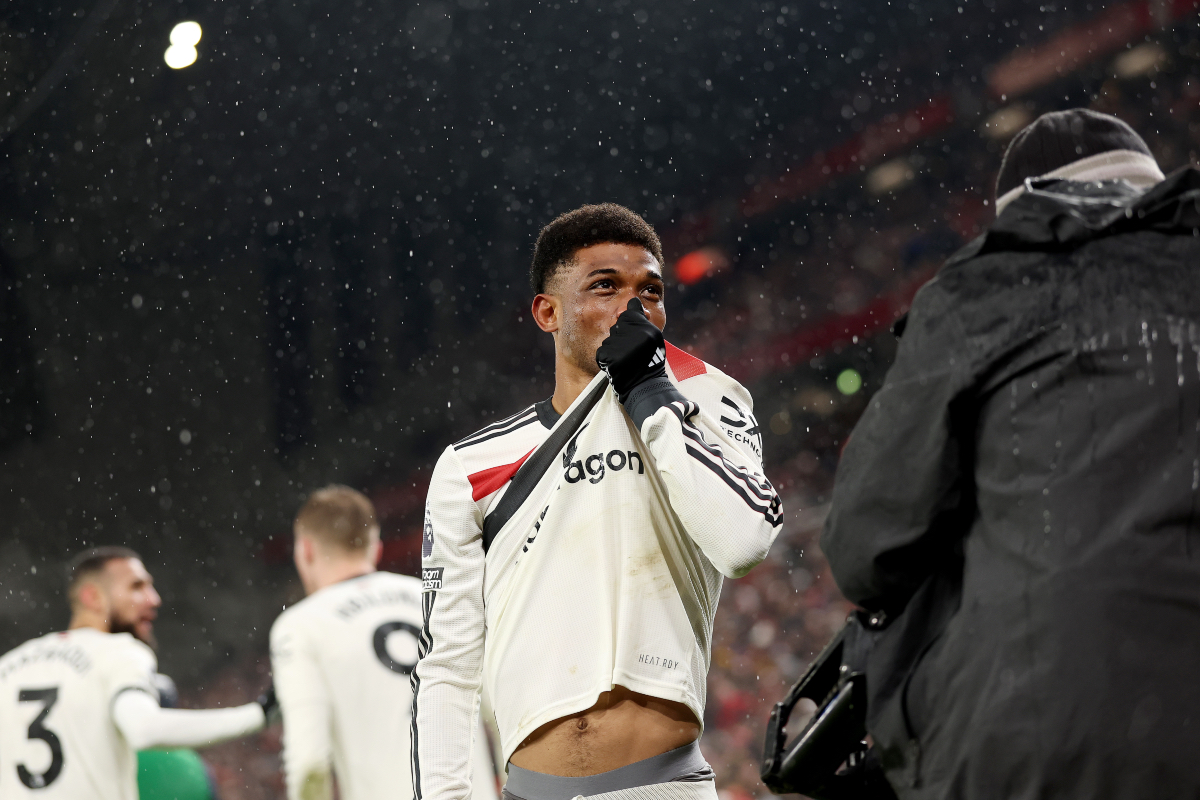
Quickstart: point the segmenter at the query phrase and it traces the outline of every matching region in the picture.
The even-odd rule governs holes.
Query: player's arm
[[[294,619],[284,615],[277,619],[271,630],[270,643],[272,670],[276,692],[283,717],[283,762],[288,800],[329,800],[333,797],[332,754],[330,703],[324,679],[308,640]]]
[[[428,491],[422,564],[424,625],[419,641],[419,660],[412,674],[413,703],[412,724],[412,773],[415,799],[466,800],[471,797],[472,755],[478,733],[477,713],[483,658],[485,623],[483,591],[484,575],[484,552],[482,544],[482,513],[475,502],[467,475],[452,448],[448,448],[437,462]]]
[[[472,794],[472,800],[496,800],[504,782],[505,770],[497,767],[502,763],[502,751],[500,734],[489,694],[485,691],[480,692],[480,715],[479,746],[476,750]]]
[[[255,732],[264,727],[265,715],[263,707],[256,702],[229,708],[196,710],[186,709],[162,709],[155,697],[143,691],[131,689],[119,693],[112,703],[113,720],[128,743],[135,750],[162,748],[191,748],[208,746]]]
[[[232,708],[201,710],[164,709],[160,707],[154,680],[157,666],[156,658],[148,646],[130,638],[127,644],[116,647],[104,664],[111,693],[111,712],[114,723],[129,745],[135,750],[182,747],[202,747],[255,732],[264,726],[266,710],[257,702]]]
[[[671,506],[688,533],[718,570],[729,577],[741,577],[762,560],[782,525],[782,504],[774,488],[763,472],[760,457],[747,446],[721,445],[722,434],[717,423],[677,389],[666,374],[663,333],[647,319],[639,301],[633,299],[597,352],[597,361],[605,369],[625,409],[651,451],[668,492]]]

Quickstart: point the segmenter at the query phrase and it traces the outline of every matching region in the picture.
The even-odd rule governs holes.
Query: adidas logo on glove
[[[665,359],[665,348],[659,347],[655,352],[650,361],[647,367],[653,367],[662,363]]]

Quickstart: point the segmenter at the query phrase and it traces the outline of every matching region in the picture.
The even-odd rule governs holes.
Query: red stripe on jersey
[[[510,480],[533,452],[532,448],[525,456],[511,464],[498,466],[479,471],[468,476],[469,481],[472,486],[472,499],[477,501],[498,490]]]
[[[670,343],[665,342],[666,358],[672,372],[677,380],[682,381],[707,372],[706,365],[702,360],[686,352]]]

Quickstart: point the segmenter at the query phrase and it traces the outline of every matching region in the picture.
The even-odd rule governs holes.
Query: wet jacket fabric
[[[840,465],[822,543],[839,586],[849,599],[893,620],[870,655],[868,725],[899,797],[979,800],[1200,798],[1200,172],[1185,168],[1143,194],[1125,183],[1036,182],[981,237],[951,259],[914,301],[893,367],[851,436]]]

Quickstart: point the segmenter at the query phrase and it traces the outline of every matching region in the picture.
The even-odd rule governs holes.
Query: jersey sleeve
[[[152,649],[129,634],[114,634],[112,640],[115,644],[108,654],[105,666],[110,695],[109,702],[113,702],[122,694],[129,691],[138,691],[144,693],[158,702],[159,696],[155,676],[157,669],[157,659]]]
[[[283,762],[288,800],[329,800],[333,797],[332,766],[331,709],[326,684],[305,632],[295,617],[284,612],[271,628],[270,647],[273,680],[283,719]]]
[[[493,759],[490,742],[485,727],[481,724],[478,729],[473,756],[473,774],[471,800],[498,800],[497,787],[497,776],[493,766]]]
[[[419,660],[411,675],[413,699],[411,749],[415,800],[428,797],[440,800],[467,800],[471,797],[472,756],[478,729],[477,719],[485,635],[484,584],[484,553],[482,541],[482,513],[472,496],[471,484],[455,452],[449,447],[437,462],[428,492],[422,553],[422,585],[423,626],[418,646]]]
[[[667,489],[670,504],[687,532],[717,569],[727,577],[740,577],[762,561],[781,528],[783,517],[781,500],[762,470],[761,447],[749,393],[735,381],[719,374],[692,378],[693,386],[683,385],[677,391],[664,393],[657,408],[642,408],[632,417],[637,421],[641,416],[640,433],[650,450]]]
[[[162,709],[153,697],[138,691],[120,693],[113,702],[112,714],[114,723],[132,749],[204,747],[254,732],[262,728],[265,721],[262,707],[257,702],[229,708],[193,710],[189,709]]]

